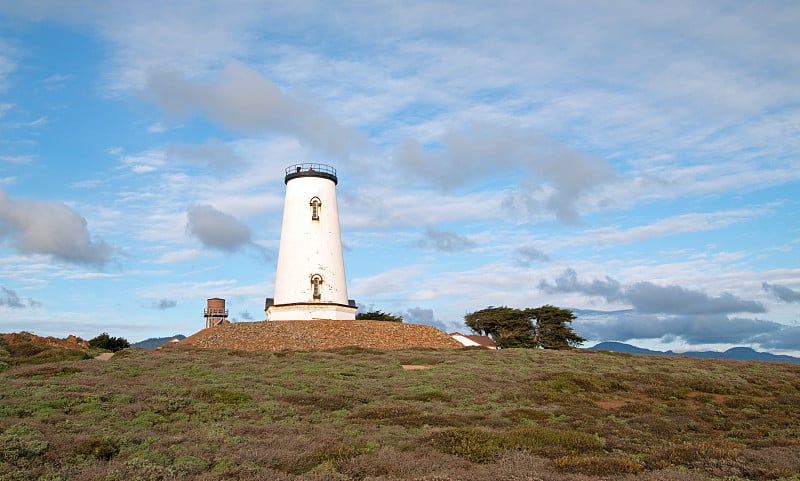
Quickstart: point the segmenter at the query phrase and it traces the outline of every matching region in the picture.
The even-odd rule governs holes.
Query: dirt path
[[[97,356],[94,358],[95,360],[106,361],[110,360],[113,357],[114,353],[109,352],[107,353],[102,353]]]

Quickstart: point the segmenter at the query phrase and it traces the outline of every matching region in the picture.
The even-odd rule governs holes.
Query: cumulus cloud
[[[577,272],[572,269],[566,269],[562,274],[554,279],[553,284],[548,283],[546,280],[540,280],[539,289],[548,293],[570,293],[575,292],[591,296],[598,296],[606,298],[607,301],[611,302],[623,300],[622,287],[619,282],[607,276],[602,280],[592,280],[591,282],[579,281],[577,276]]]
[[[3,306],[14,309],[18,309],[40,307],[43,303],[30,298],[21,298],[14,290],[4,287],[0,287],[2,294],[0,296],[0,306]]]
[[[581,280],[573,269],[567,269],[551,282],[541,281],[538,288],[547,293],[574,293],[605,298],[609,302],[621,302],[631,304],[633,309],[612,312],[575,310],[579,320],[575,323],[576,330],[581,336],[591,339],[621,341],[640,339],[652,339],[664,342],[681,341],[691,345],[708,344],[734,344],[759,343],[778,334],[785,329],[785,325],[773,321],[731,316],[735,313],[765,313],[765,307],[758,302],[742,299],[728,293],[716,296],[674,285],[659,286],[649,282],[641,282],[625,285],[610,277],[588,281]]]
[[[447,332],[453,328],[449,326],[441,320],[437,320],[434,315],[434,310],[425,308],[415,307],[406,310],[401,315],[406,323],[429,325]]]
[[[523,267],[528,267],[535,262],[548,262],[552,259],[542,251],[532,246],[524,246],[514,249],[513,256],[515,263]]]
[[[484,124],[472,126],[469,131],[444,133],[440,141],[441,147],[427,149],[417,141],[407,140],[397,150],[394,158],[397,165],[426,182],[445,189],[451,189],[489,177],[493,178],[526,175],[544,183],[546,188],[539,186],[534,195],[527,187],[507,200],[508,207],[522,208],[530,212],[544,210],[554,213],[560,221],[574,223],[580,218],[577,205],[581,197],[596,187],[614,180],[616,176],[612,167],[604,158],[582,154],[566,147],[556,145],[539,135],[516,128]]]
[[[764,290],[770,293],[779,299],[785,302],[790,303],[800,302],[800,292],[793,290],[787,286],[775,284],[771,284],[764,282],[762,286]]]
[[[18,251],[28,254],[45,254],[59,260],[72,263],[99,266],[106,265],[111,259],[116,249],[101,239],[92,239],[88,230],[86,220],[76,212],[62,203],[28,200],[11,200],[1,188],[0,190],[0,239],[5,238],[11,241]]]
[[[409,309],[402,314],[402,316],[406,322],[420,324],[425,324],[429,325],[435,321],[434,314],[432,309],[427,309],[418,307],[414,307]]]
[[[252,244],[250,228],[233,216],[219,211],[208,205],[196,205],[189,208],[187,212],[187,230],[201,242],[204,246],[229,252],[235,251]]]
[[[729,293],[724,293],[716,297],[697,291],[690,290],[679,286],[658,286],[649,282],[640,282],[629,286],[625,290],[625,295],[639,312],[652,313],[667,313],[691,315],[706,315],[747,312],[752,313],[761,313],[767,311],[760,302],[741,299]]]
[[[173,144],[165,147],[164,150],[168,158],[186,164],[199,166],[214,170],[225,170],[240,167],[244,162],[242,158],[238,155],[225,143],[217,139],[213,139],[201,145],[189,144]]]
[[[625,286],[610,277],[600,280],[596,279],[589,282],[579,280],[576,272],[572,269],[567,269],[551,283],[544,280],[540,281],[539,289],[548,293],[578,293],[586,295],[603,297],[609,302],[624,302],[632,304],[636,311],[642,313],[655,313],[699,316],[747,312],[756,313],[766,312],[764,306],[758,302],[741,299],[727,292],[716,297],[700,292],[674,285],[668,286],[659,286],[649,282],[640,282]]]
[[[158,106],[170,115],[185,116],[201,113],[218,122],[228,129],[250,133],[272,132],[292,136],[305,143],[331,154],[345,157],[355,150],[363,148],[366,144],[365,136],[352,129],[339,124],[329,115],[299,96],[282,92],[278,86],[255,70],[239,62],[231,62],[213,82],[187,78],[173,71],[156,71],[149,77],[146,88]]]
[[[780,330],[767,333],[758,336],[753,340],[764,348],[769,349],[783,349],[796,351],[800,343],[800,326],[794,326],[790,327],[786,327]]]
[[[417,245],[423,248],[452,253],[466,250],[475,246],[475,242],[464,236],[458,234],[452,231],[441,230],[433,228],[427,228],[423,238],[418,241]]]
[[[596,311],[576,311],[578,318],[574,326],[579,335],[591,339],[618,341],[622,342],[637,339],[653,339],[668,342],[679,340],[693,345],[702,344],[735,344],[758,343],[766,347],[777,347],[776,341],[787,329],[785,325],[773,321],[732,317],[720,314],[699,316],[645,314],[634,311],[600,312]],[[798,344],[794,344],[791,348],[796,348]]]
[[[168,299],[164,298],[165,299],[154,300],[150,305],[151,308],[161,310],[165,310],[177,307],[177,300]]]

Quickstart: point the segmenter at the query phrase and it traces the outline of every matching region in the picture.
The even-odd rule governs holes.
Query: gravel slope
[[[314,321],[269,321],[232,323],[202,330],[180,342],[180,345],[188,345],[200,348],[254,351],[258,350],[279,351],[316,351],[350,346],[354,346],[384,350],[395,350],[413,348],[459,348],[464,347],[444,332],[431,326],[381,321],[348,321],[316,320]]]

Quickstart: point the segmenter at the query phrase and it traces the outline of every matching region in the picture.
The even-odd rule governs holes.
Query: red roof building
[[[497,345],[489,336],[479,335],[465,335],[458,332],[448,334],[454,339],[466,347],[483,347],[489,349],[498,349]]]

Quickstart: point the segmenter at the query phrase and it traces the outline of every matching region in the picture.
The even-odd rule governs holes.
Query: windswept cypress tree
[[[502,348],[511,348],[520,347],[527,348],[568,349],[579,346],[585,339],[574,333],[570,324],[577,317],[569,310],[560,308],[550,305],[546,305],[538,308],[517,309],[504,306],[500,307],[493,306],[465,315],[465,322],[474,332],[490,336]]]

